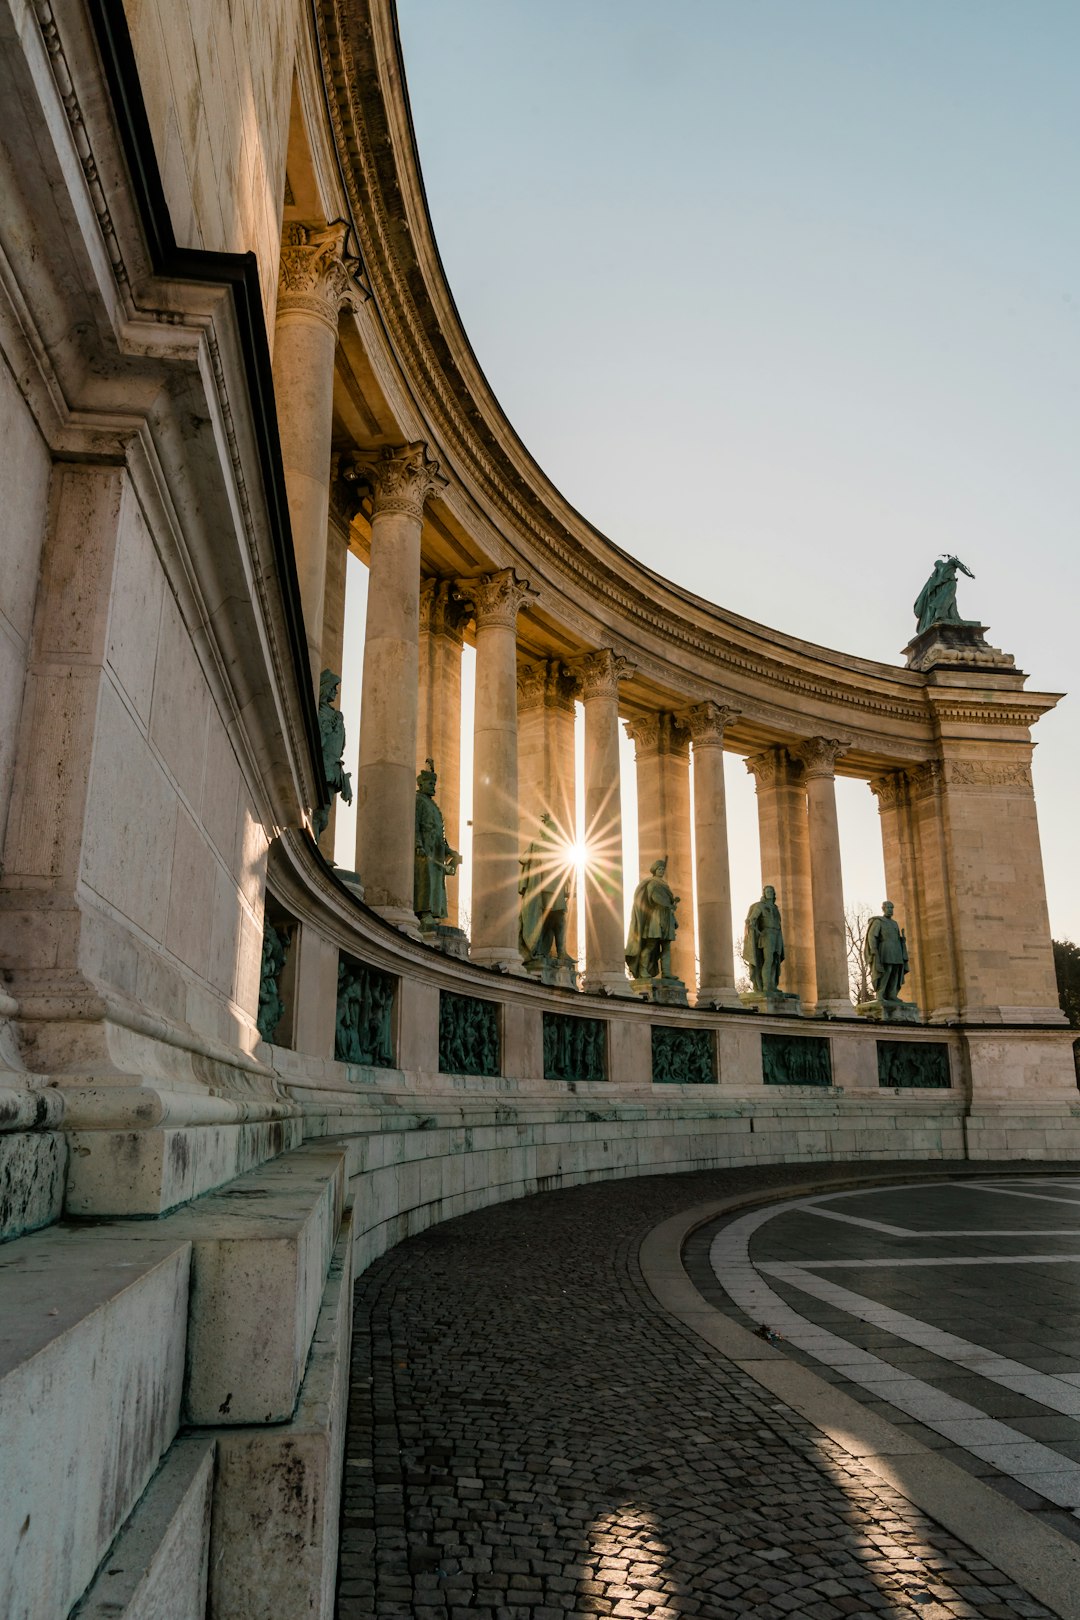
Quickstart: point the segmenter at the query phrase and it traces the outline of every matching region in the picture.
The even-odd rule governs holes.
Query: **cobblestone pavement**
[[[924,1620],[1009,1620],[1051,1613],[657,1307],[636,1264],[640,1240],[654,1224],[696,1203],[755,1187],[806,1180],[807,1170],[779,1167],[600,1183],[492,1207],[439,1226],[389,1252],[358,1283],[346,1457],[338,1618],[414,1616],[419,1620],[560,1620],[569,1615],[830,1620],[834,1617],[920,1616]]]

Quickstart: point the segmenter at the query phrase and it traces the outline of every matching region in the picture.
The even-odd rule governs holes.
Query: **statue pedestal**
[[[878,998],[857,1005],[856,1010],[857,1015],[870,1020],[882,1022],[915,1023],[920,1021],[918,1006],[911,1002],[892,999],[885,1000]]]
[[[688,1007],[686,984],[680,979],[672,976],[652,979],[633,979],[632,984],[633,992],[639,996],[645,996],[655,1004]]]
[[[469,939],[462,929],[439,923],[432,927],[423,927],[420,934],[423,943],[453,957],[463,960],[469,960]]]
[[[801,1015],[801,999],[797,994],[784,992],[779,990],[770,992],[752,990],[740,995],[740,1002],[747,1008],[771,1015],[796,1016]]]
[[[545,986],[578,989],[576,961],[568,957],[549,957],[533,958],[524,964],[526,973],[531,977],[539,979]]]
[[[915,636],[904,650],[908,669],[924,672],[937,667],[983,670],[1014,670],[1014,657],[989,645],[985,639],[986,626],[974,621],[938,622]]]

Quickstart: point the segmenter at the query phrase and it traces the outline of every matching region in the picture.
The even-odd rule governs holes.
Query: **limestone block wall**
[[[0,844],[2,848],[11,792],[15,749],[24,680],[27,666],[52,459],[4,357],[0,357],[0,440],[6,453],[0,459],[0,510],[3,514],[3,537],[0,546]]]
[[[181,5],[171,0],[124,0],[161,176],[177,240],[182,246],[229,252],[254,251],[258,257],[267,323],[273,325],[294,55],[301,12],[300,0],[193,0]]]

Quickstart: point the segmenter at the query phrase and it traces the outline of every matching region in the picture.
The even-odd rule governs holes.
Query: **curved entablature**
[[[539,592],[537,604],[519,622],[519,642],[524,656],[573,656],[590,647],[611,642],[635,662],[636,674],[624,691],[628,713],[707,697],[737,703],[742,713],[728,733],[728,746],[746,751],[839,725],[851,741],[841,770],[864,776],[889,764],[923,759],[935,750],[937,732],[925,675],[817,646],[742,618],[676,586],[625,553],[590,525],[555,489],[513,431],[480,368],[461,324],[442,268],[428,213],[404,82],[404,71],[392,0],[322,0],[317,12],[328,112],[366,276],[372,288],[388,362],[400,372],[401,395],[446,466],[452,485],[431,511],[425,534],[425,562],[439,574],[439,529],[468,534],[489,553],[476,558],[476,568],[514,566],[527,573]],[[995,702],[1023,679],[1012,670],[994,676]],[[1053,701],[1026,695],[1022,710],[1042,713]]]

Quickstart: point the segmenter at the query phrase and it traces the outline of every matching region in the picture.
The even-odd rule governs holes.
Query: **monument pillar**
[[[522,965],[517,946],[519,860],[518,837],[519,817],[516,654],[516,615],[531,592],[527,582],[518,579],[513,568],[479,578],[458,580],[458,591],[474,606],[476,625],[476,691],[475,704],[471,958],[478,963],[520,970]]]
[[[623,872],[618,681],[633,674],[633,666],[608,648],[589,653],[575,663],[584,710],[585,730],[584,784],[585,812],[584,838],[587,848],[585,907],[586,948],[584,985],[587,990],[629,994],[630,986],[625,965],[624,884]]]
[[[714,1002],[734,1007],[739,1004],[734,975],[733,931],[729,865],[723,742],[724,725],[739,712],[708,701],[694,706],[685,715],[693,746],[694,777],[693,781],[699,969],[698,1006]]]
[[[654,860],[667,855],[666,883],[681,900],[676,913],[678,929],[671,953],[672,973],[691,988],[697,983],[693,877],[690,837],[689,734],[682,721],[671,713],[661,712],[626,722],[627,733],[634,740],[638,790],[639,877],[645,876]]]
[[[334,363],[339,313],[343,307],[355,307],[363,296],[352,277],[353,262],[346,253],[348,226],[341,222],[326,227],[297,223],[287,226],[281,256],[273,358],[274,388],[291,527],[313,684],[317,687],[324,661],[322,648],[326,586]]]
[[[420,545],[424,503],[447,482],[423,443],[415,443],[356,455],[355,474],[366,481],[372,492],[371,539],[357,783],[357,868],[364,884],[366,902],[388,921],[410,933],[418,933],[413,903],[416,748],[418,709]]]
[[[553,819],[558,838],[569,849],[576,841],[575,705],[576,679],[557,657],[520,665],[517,674],[518,751],[519,755],[519,839],[522,850],[537,837],[541,814],[547,812]],[[571,956],[577,955],[577,898],[573,888],[567,914],[567,948]]]
[[[783,747],[774,746],[746,759],[746,768],[754,778],[757,793],[762,885],[774,885],[783,921],[785,956],[781,977],[781,989],[799,995],[804,1006],[814,1003],[816,986],[807,807],[801,762],[791,759]]]
[[[909,972],[899,999],[915,1002],[924,1011],[928,1006],[927,996],[926,965],[929,952],[921,911],[910,777],[902,770],[894,770],[872,780],[869,785],[878,803],[885,874],[885,898],[892,899],[897,910],[897,921],[905,932],[909,956]]]
[[[835,761],[844,748],[837,740],[816,736],[799,745],[795,752],[803,766],[806,794],[812,904],[817,1011],[848,1014],[852,1012],[846,942],[841,855],[835,796]]]
[[[419,684],[416,774],[424,768],[428,759],[433,759],[439,780],[437,799],[443,815],[447,841],[453,849],[460,849],[461,731],[461,674],[463,633],[469,610],[452,581],[429,578],[420,581]],[[448,925],[458,926],[458,885],[453,883],[447,886]]]

